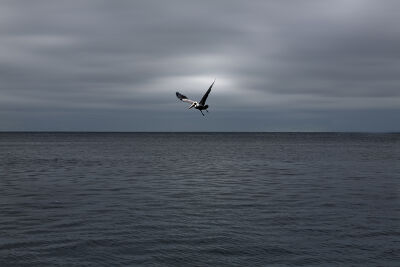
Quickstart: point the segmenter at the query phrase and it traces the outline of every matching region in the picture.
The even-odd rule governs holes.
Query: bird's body
[[[194,107],[194,108],[199,110],[202,114],[204,117],[202,110],[206,110],[208,113],[208,110],[207,110],[209,106],[205,104],[206,101],[208,96],[211,91],[211,89],[213,86],[215,82],[215,79],[213,83],[212,83],[207,91],[199,102],[188,99],[185,95],[180,94],[179,92],[176,92],[176,95],[180,100],[191,104],[192,105],[188,108],[190,109]]]

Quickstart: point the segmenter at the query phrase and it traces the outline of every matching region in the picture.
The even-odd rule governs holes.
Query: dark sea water
[[[400,266],[400,134],[284,133],[36,133],[0,133],[0,266],[294,266]]]

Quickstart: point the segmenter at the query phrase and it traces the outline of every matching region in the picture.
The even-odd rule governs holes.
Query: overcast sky
[[[25,130],[94,131],[400,131],[400,1],[336,0],[217,1],[160,0],[127,1],[73,0],[63,1],[34,1],[2,0],[0,4],[0,131]],[[210,113],[203,117],[198,110],[187,110],[188,105],[178,100],[175,95],[176,90],[195,100],[199,101],[215,77],[216,82],[208,100]]]

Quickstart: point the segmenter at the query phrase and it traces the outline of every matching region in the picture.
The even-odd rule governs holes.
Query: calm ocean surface
[[[268,266],[400,266],[400,134],[284,133],[0,133],[0,266]]]

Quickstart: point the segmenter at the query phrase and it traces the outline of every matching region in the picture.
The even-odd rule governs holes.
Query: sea
[[[141,133],[1,132],[0,137],[0,266],[400,266],[400,133]]]

